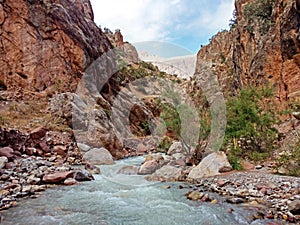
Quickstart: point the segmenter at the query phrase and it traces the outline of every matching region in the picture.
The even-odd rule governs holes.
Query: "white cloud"
[[[209,37],[202,37],[211,35],[219,30],[227,28],[230,19],[232,15],[234,0],[147,0],[91,0],[93,7],[95,18],[95,22],[102,27],[107,27],[112,30],[116,29],[120,29],[125,39],[131,42],[150,41],[174,41],[179,40],[184,37],[187,38],[192,37],[196,40],[199,36],[199,40],[205,38],[208,40]]]

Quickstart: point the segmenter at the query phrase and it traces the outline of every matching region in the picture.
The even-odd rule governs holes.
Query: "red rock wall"
[[[74,1],[66,0],[46,0],[42,1],[34,0],[0,0],[0,69],[0,80],[4,82],[8,89],[14,90],[20,87],[24,90],[28,91],[37,92],[74,91],[78,81],[85,69],[104,52],[112,47],[106,36],[102,32],[93,21],[93,14],[89,0],[78,0]]]
[[[249,20],[245,14],[245,7],[251,5],[256,8],[258,0],[235,0],[237,24],[228,32],[222,32],[213,37],[209,45],[201,48],[198,54],[198,61],[200,62],[204,60],[212,63],[212,70],[218,75],[219,81],[224,92],[233,94],[240,87],[250,84],[258,86],[268,83],[272,85],[275,91],[275,97],[280,102],[300,100],[300,13],[296,6],[296,0],[281,0],[273,1],[270,17],[265,20],[266,24],[269,24],[269,28],[262,31],[264,22],[256,18]]]

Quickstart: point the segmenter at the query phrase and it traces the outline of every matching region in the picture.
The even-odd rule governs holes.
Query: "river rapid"
[[[237,207],[225,203],[217,204],[190,201],[186,199],[185,194],[188,189],[180,189],[179,185],[186,186],[185,184],[179,183],[170,183],[150,182],[145,180],[143,176],[118,174],[117,171],[125,165],[138,165],[144,160],[142,156],[123,160],[117,161],[115,165],[101,166],[102,175],[95,175],[95,180],[70,187],[63,186],[50,189],[43,193],[39,198],[35,199],[22,200],[18,206],[3,212],[1,224],[14,225],[79,225],[122,225],[186,225],[194,224],[201,225],[219,225],[264,224],[257,221],[251,223],[252,210],[241,207]]]

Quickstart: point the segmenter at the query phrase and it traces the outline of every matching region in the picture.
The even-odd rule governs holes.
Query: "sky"
[[[200,46],[208,44],[210,38],[219,31],[230,28],[228,25],[234,9],[234,0],[91,0],[96,24],[102,28],[106,27],[113,31],[119,28],[124,37],[124,40],[134,44],[138,42],[164,42],[173,44],[194,54],[200,49]]]

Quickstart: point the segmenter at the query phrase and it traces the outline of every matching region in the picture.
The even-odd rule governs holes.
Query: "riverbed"
[[[178,187],[186,185],[181,183],[171,183],[149,182],[139,175],[130,175],[118,174],[117,171],[125,165],[140,165],[144,158],[142,157],[136,157],[123,160],[117,161],[115,165],[101,166],[102,175],[95,175],[95,180],[70,187],[63,186],[50,189],[43,193],[36,199],[32,199],[22,200],[18,206],[2,213],[2,224],[13,225],[52,225],[83,224],[108,225],[112,224],[145,225],[170,225],[174,224],[182,225],[186,224],[209,225],[218,225],[228,224],[232,225],[251,224],[266,224],[259,221],[252,222],[252,216],[254,212],[248,208],[240,207],[225,203],[219,203],[215,204],[191,201],[186,199],[185,194],[187,190]]]

